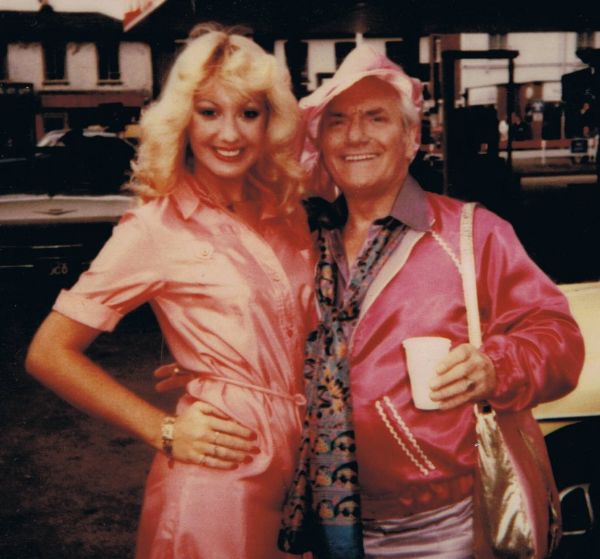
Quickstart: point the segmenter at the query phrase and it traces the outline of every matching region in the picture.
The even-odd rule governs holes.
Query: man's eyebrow
[[[368,116],[377,116],[387,111],[382,107],[374,107],[376,108],[369,109],[364,112]]]
[[[329,117],[340,118],[346,116],[347,113],[346,113],[342,111],[333,111],[329,109],[325,110],[325,115]]]
[[[386,109],[383,107],[375,107],[371,108],[366,109],[368,110],[361,111],[364,115],[369,116],[376,116],[386,112]],[[350,111],[339,111],[327,109],[325,114],[330,117],[339,118],[343,117],[348,116]]]

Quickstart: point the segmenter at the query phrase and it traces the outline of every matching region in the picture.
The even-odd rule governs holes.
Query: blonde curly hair
[[[186,170],[186,154],[189,144],[187,131],[194,109],[194,96],[208,81],[230,87],[247,96],[264,95],[268,114],[266,144],[258,161],[249,172],[248,181],[260,192],[268,191],[274,196],[280,209],[289,210],[302,194],[304,175],[298,161],[298,137],[300,117],[297,102],[291,90],[289,73],[275,58],[250,39],[242,35],[239,28],[226,29],[216,24],[202,24],[193,28],[186,46],[176,59],[159,98],[143,112],[140,122],[140,143],[136,159],[132,164],[133,173],[131,187],[145,200],[166,195],[174,188]]]

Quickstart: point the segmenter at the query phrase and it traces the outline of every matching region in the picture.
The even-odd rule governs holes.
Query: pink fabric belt
[[[197,376],[212,380],[214,380],[248,389],[254,391],[259,392],[287,400],[298,406],[302,406],[306,405],[306,397],[300,393],[290,394],[261,386],[233,379],[209,374],[202,374]]]

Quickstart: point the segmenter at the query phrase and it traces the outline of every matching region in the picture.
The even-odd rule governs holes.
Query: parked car
[[[561,399],[538,406],[533,412],[546,435],[546,441],[558,487],[560,492],[564,534],[562,543],[556,558],[569,558],[600,557],[600,457],[597,450],[600,422],[600,281],[577,284],[569,284],[560,286],[568,299],[573,314],[579,324],[585,339],[586,353],[583,371],[576,389]]]
[[[97,194],[117,193],[128,178],[130,170],[130,162],[135,153],[135,147],[127,140],[114,133],[94,128],[90,129],[55,130],[48,133],[38,142],[33,160],[33,180],[45,188],[49,194],[80,192],[84,193],[93,192]]]
[[[513,209],[507,216],[512,223],[530,256],[563,290],[583,333],[586,349],[584,368],[576,389],[564,398],[538,406],[533,412],[546,435],[546,442],[560,494],[565,536],[553,559],[573,559],[600,557],[600,459],[596,451],[600,424],[600,261],[593,249],[600,241],[600,190],[597,184],[579,180],[578,175],[573,175],[565,182],[547,180],[533,186],[522,185],[515,197]]]
[[[134,197],[129,195],[81,195],[67,196],[29,195],[0,195],[0,287],[3,292],[17,296],[31,294],[32,287],[36,293],[52,297],[59,289],[70,285],[89,264],[110,235],[121,214],[134,204]]]
[[[52,298],[61,287],[69,286],[87,266],[110,235],[114,225],[125,210],[134,203],[134,196],[123,191],[122,186],[128,179],[130,164],[135,152],[134,145],[112,133],[95,129],[91,130],[57,130],[49,133],[40,141],[32,156],[0,160],[0,289],[15,296],[31,293],[31,288]]]

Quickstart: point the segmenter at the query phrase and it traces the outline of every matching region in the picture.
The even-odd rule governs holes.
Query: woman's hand
[[[180,369],[177,363],[171,363],[157,368],[152,375],[159,380],[155,386],[155,390],[160,393],[168,392],[168,391],[184,387],[194,378],[194,374],[188,371]]]
[[[240,463],[248,463],[259,450],[255,443],[256,435],[249,429],[238,424],[217,408],[207,402],[197,401],[175,419],[172,455],[175,460],[191,463],[213,468],[228,470],[237,468]]]
[[[437,378],[430,384],[432,400],[439,402],[441,409],[451,409],[468,402],[475,402],[489,398],[493,395],[496,385],[496,374],[494,365],[490,358],[471,344],[463,344],[451,350],[448,354],[438,365],[436,370]]]

